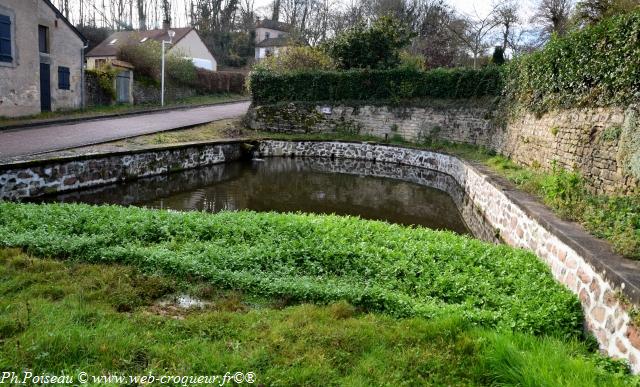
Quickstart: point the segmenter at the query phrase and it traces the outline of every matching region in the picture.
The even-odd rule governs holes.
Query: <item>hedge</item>
[[[516,102],[529,110],[541,113],[550,109],[560,108],[615,106],[625,106],[639,99],[640,95],[640,11],[604,20],[593,26],[574,32],[563,38],[553,37],[543,50],[516,59],[507,66],[505,95],[508,103]]]
[[[286,101],[334,101],[357,100],[361,101],[380,100],[398,101],[404,99],[427,98],[467,98],[499,95],[502,89],[501,69],[497,67],[489,67],[478,70],[464,69],[438,69],[425,72],[411,69],[330,71],[307,71],[279,74],[263,71],[258,71],[251,74],[251,86],[252,96],[255,103],[270,103]]]
[[[254,72],[251,76],[251,89],[255,103],[270,103],[284,101],[395,101],[403,99],[438,98],[464,98],[501,95],[507,107],[521,106],[539,114],[551,109],[611,106],[626,106],[640,100],[640,11],[627,14],[607,19],[596,25],[575,31],[562,38],[554,36],[544,49],[515,59],[505,66],[484,68],[479,70],[463,69],[438,69],[425,72],[413,69],[298,72],[283,74],[275,74],[262,71]]]

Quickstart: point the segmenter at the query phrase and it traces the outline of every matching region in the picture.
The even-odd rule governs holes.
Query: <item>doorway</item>
[[[41,111],[46,112],[51,111],[51,101],[50,78],[50,64],[46,63],[40,63],[40,89],[41,107]]]

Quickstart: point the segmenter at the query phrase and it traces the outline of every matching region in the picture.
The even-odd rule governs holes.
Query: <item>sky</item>
[[[474,15],[476,12],[482,17],[486,15],[492,8],[493,0],[446,0],[447,3],[460,12],[469,15]],[[532,0],[520,0],[517,4],[523,8],[523,15],[528,16],[532,7]],[[255,8],[267,8],[272,4],[273,0],[255,0]]]

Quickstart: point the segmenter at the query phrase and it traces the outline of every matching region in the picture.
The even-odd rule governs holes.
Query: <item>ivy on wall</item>
[[[595,25],[572,33],[562,38],[554,37],[542,50],[516,59],[506,66],[505,79],[505,99],[508,104],[516,103],[535,113],[543,113],[547,110],[586,107],[617,106],[626,106],[640,99],[640,11],[604,20]]]

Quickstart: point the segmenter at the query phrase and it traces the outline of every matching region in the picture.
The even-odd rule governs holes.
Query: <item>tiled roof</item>
[[[106,39],[91,50],[86,56],[89,57],[116,56],[121,45],[131,42],[136,42],[140,43],[150,39],[160,42],[163,40],[169,41],[169,37],[166,29],[155,29],[157,30],[137,31],[123,31],[115,32]],[[186,27],[184,28],[171,28],[171,30],[175,31],[175,35],[172,40],[174,44],[181,40],[185,36],[194,28],[190,27]]]

